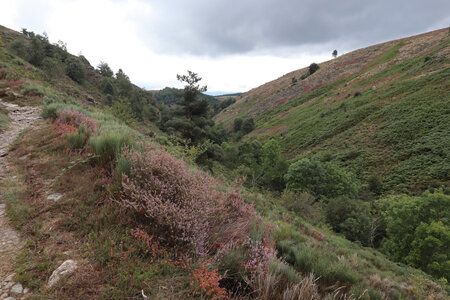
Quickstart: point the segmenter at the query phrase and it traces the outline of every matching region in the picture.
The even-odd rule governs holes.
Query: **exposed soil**
[[[23,240],[20,235],[10,224],[5,211],[6,205],[5,200],[0,193],[0,300],[5,299],[11,296],[18,300],[24,298],[27,293],[28,289],[22,287],[21,285],[14,282],[14,262],[17,255],[20,251],[23,245]],[[8,110],[11,121],[6,129],[0,133],[0,181],[8,176],[9,169],[8,158],[8,150],[10,146],[23,130],[33,124],[33,122],[39,118],[39,108],[33,107],[21,107],[15,104],[4,102],[0,100],[0,105],[2,105]]]

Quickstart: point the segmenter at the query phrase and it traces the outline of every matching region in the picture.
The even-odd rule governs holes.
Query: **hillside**
[[[145,293],[149,299],[343,299],[448,299],[449,270],[447,250],[449,196],[442,190],[430,191],[419,197],[401,196],[353,205],[356,199],[344,198],[328,199],[332,205],[325,206],[310,194],[293,192],[279,193],[266,187],[258,188],[235,175],[246,169],[244,165],[229,171],[209,151],[229,163],[245,161],[251,164],[258,151],[245,142],[233,141],[209,119],[214,111],[220,112],[222,107],[197,106],[196,96],[188,105],[177,107],[178,116],[167,105],[157,104],[152,94],[133,85],[123,72],[91,67],[83,57],[76,57],[45,39],[0,27],[0,206],[0,300],[10,296],[34,299],[142,299]],[[431,80],[429,91],[445,96],[448,90],[448,67],[437,70],[437,62],[447,63],[447,45],[437,43],[419,73],[435,70],[412,80]],[[395,240],[403,231],[389,239],[392,252],[373,247],[395,224],[403,230],[404,219],[410,220],[407,230],[415,251],[407,255],[408,261],[401,261],[402,255]],[[258,126],[246,139],[267,139],[266,132],[257,133],[270,124],[286,105],[306,100],[300,96],[272,110],[254,116]],[[333,232],[324,211],[332,209],[332,216],[348,216],[344,228],[365,238],[350,242],[345,231]],[[179,117],[185,108],[197,119],[199,144],[183,139],[176,127],[192,129],[191,119]],[[70,58],[81,60],[87,75],[81,80],[70,72]],[[320,102],[325,97],[318,88],[305,96]],[[376,204],[387,219],[370,218]],[[168,132],[160,125],[163,117],[168,118],[164,124],[173,124],[173,130]],[[35,49],[44,50],[38,63],[32,58]],[[356,100],[367,100],[368,91],[362,89]],[[213,142],[207,129],[211,129],[221,144]],[[325,70],[323,66],[306,80],[311,80]],[[431,244],[421,244],[425,235],[431,237]],[[233,146],[243,151],[232,158]],[[262,166],[275,167],[265,161],[263,147]],[[241,107],[244,94],[232,108]],[[203,157],[211,168],[197,162]],[[346,179],[346,174],[337,169],[336,173]],[[53,63],[52,68],[46,68],[44,61]],[[231,106],[235,99],[221,102]],[[389,88],[377,86],[374,92]],[[329,89],[341,84],[338,79]],[[284,150],[290,145],[282,140]],[[239,115],[252,115],[244,111]],[[255,173],[259,167],[249,170]]]
[[[384,43],[357,50],[320,64],[318,71],[304,79],[300,78],[307,73],[308,67],[294,71],[254,89],[237,98],[237,102],[219,114],[215,121],[230,125],[235,118],[254,117],[256,129],[247,135],[247,139],[264,141],[273,136],[280,141],[284,153],[291,159],[302,156],[314,156],[334,161],[354,172],[364,181],[375,174],[382,176],[384,191],[420,191],[430,186],[449,185],[450,171],[450,120],[449,116],[450,82],[450,39],[447,28],[420,35]]]

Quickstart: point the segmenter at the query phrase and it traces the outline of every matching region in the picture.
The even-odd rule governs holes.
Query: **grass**
[[[7,126],[10,121],[10,118],[8,116],[8,112],[1,104],[0,107],[0,132],[4,130]]]

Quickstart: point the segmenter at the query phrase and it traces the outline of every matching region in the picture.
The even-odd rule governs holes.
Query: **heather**
[[[149,225],[156,232],[167,239],[169,243],[177,244],[187,247],[188,252],[202,256],[207,254],[211,249],[211,244],[217,242],[209,240],[211,235],[230,224],[253,218],[255,214],[253,207],[245,202],[239,191],[232,188],[225,192],[216,189],[219,182],[215,179],[197,170],[192,170],[182,161],[175,158],[163,150],[156,149],[152,146],[148,146],[141,152],[132,149],[124,151],[123,156],[130,166],[129,175],[124,175],[122,183],[123,191],[119,203],[135,212],[146,215],[144,225]]]

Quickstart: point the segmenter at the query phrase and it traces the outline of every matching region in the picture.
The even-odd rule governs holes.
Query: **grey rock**
[[[9,297],[7,298],[3,299],[5,300],[16,300],[16,298],[14,297]]]
[[[60,200],[63,195],[59,193],[55,193],[51,194],[47,196],[47,200],[54,201],[55,201],[55,202]]]
[[[68,275],[73,273],[77,268],[77,264],[75,261],[71,260],[66,260],[53,272],[48,281],[48,286],[51,287],[59,281],[62,276]]]
[[[18,295],[22,294],[23,290],[23,286],[19,283],[17,283],[11,288],[10,293],[12,295]]]

